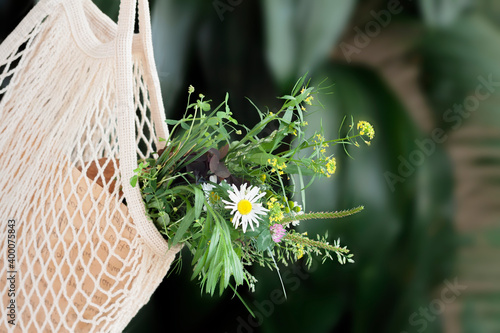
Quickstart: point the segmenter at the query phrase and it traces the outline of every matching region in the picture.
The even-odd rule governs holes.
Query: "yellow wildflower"
[[[327,161],[326,165],[327,171],[327,177],[329,177],[335,173],[336,169],[336,162],[335,158],[331,157],[333,158],[328,158]]]
[[[211,204],[215,204],[219,202],[220,201],[220,197],[216,192],[212,191],[209,194],[208,199],[210,200],[208,200]]]
[[[366,135],[371,141],[374,137],[374,133],[375,135],[374,129],[372,125],[366,121],[359,121],[357,125],[357,129],[358,129],[360,134],[362,135]]]
[[[276,197],[271,197],[266,203],[269,210],[269,220],[272,222],[279,222],[284,216],[284,214],[282,210],[284,207],[284,205],[278,202]]]
[[[303,257],[304,253],[303,249],[304,249],[303,245],[298,245],[298,252],[297,259],[301,259]]]
[[[282,164],[278,164],[278,160],[275,158],[271,159],[268,159],[267,161],[272,167],[271,172],[279,172],[279,174],[283,174],[283,172],[282,170],[286,168],[286,164],[283,162]]]
[[[308,105],[312,105],[312,100],[315,99],[311,96],[308,96],[305,100],[305,101]]]

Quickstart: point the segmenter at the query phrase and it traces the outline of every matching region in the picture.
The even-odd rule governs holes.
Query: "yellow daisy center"
[[[238,201],[237,209],[240,214],[245,215],[249,214],[252,210],[252,204],[249,200],[245,199]]]

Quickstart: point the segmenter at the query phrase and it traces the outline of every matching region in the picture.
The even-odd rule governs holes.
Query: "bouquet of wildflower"
[[[283,96],[283,106],[278,112],[262,111],[255,107],[261,119],[253,128],[248,128],[234,119],[228,105],[228,98],[214,109],[201,93],[195,103],[189,101],[195,89],[190,85],[187,111],[182,119],[166,121],[173,127],[166,147],[157,152],[155,157],[141,161],[135,175],[131,180],[132,185],[140,188],[148,216],[172,246],[182,242],[192,252],[193,278],[198,278],[203,289],[212,295],[218,285],[221,293],[229,286],[234,289],[237,285],[247,284],[253,291],[256,280],[246,268],[255,263],[274,269],[278,262],[288,263],[306,256],[310,266],[313,254],[332,259],[336,257],[341,264],[354,262],[348,248],[340,246],[339,240],[329,243],[326,235],[312,239],[292,228],[303,220],[340,218],[361,211],[363,207],[337,212],[304,212],[305,202],[304,190],[318,177],[329,177],[335,173],[336,159],[326,152],[330,144],[358,144],[358,138],[369,144],[374,135],[373,127],[365,121],[358,122],[356,130],[352,123],[346,137],[327,141],[321,130],[308,138],[304,130],[307,104],[311,106],[315,89],[306,85],[304,77],[298,81],[290,95]],[[301,205],[290,198],[296,192],[302,195]],[[311,179],[306,185],[305,177]]]

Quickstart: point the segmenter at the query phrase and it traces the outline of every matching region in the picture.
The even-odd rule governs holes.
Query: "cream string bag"
[[[148,300],[167,272],[179,248],[170,248],[151,222],[147,220],[139,190],[131,187],[129,181],[137,164],[137,159],[148,156],[161,147],[156,138],[168,136],[152,50],[150,20],[147,0],[138,0],[140,34],[134,34],[137,0],[121,0],[118,25],[109,19],[89,0],[41,0],[14,31],[0,46],[0,247],[0,294],[2,298],[0,332],[120,332]],[[7,323],[13,312],[15,325]],[[15,311],[6,307],[14,301]]]

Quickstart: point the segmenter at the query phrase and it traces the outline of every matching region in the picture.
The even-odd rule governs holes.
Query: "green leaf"
[[[284,171],[286,171],[287,174],[299,174],[299,170],[303,176],[314,176],[316,173],[312,170],[302,165],[290,164],[289,164]]]
[[[165,122],[169,125],[177,125],[178,121],[179,120],[166,119]]]
[[[437,1],[433,0],[420,0],[419,4],[424,17],[428,24],[435,26],[446,26],[458,21],[458,20],[462,13],[470,7],[470,1],[444,0]]]
[[[200,217],[203,207],[205,203],[205,199],[204,192],[198,188],[195,187],[194,189],[195,199],[195,203],[194,207],[195,213],[195,219],[197,219]]]
[[[315,1],[299,0],[263,0],[266,46],[266,56],[272,72],[275,78],[283,88],[295,82],[296,78],[315,68],[329,55],[332,47],[342,34],[355,6],[356,1],[332,0],[319,0]]]
[[[198,104],[201,110],[205,111],[205,112],[210,110],[211,108],[209,103],[207,102],[202,101],[198,102]]]
[[[154,189],[149,185],[145,188],[144,188],[142,192],[146,194],[150,194],[154,193]]]
[[[203,237],[202,241],[210,238],[210,242],[207,250],[205,246],[201,247],[206,249],[204,253],[202,258],[200,258],[194,268],[192,278],[196,277],[202,270],[205,267],[209,265],[212,259],[215,254],[216,249],[219,243],[220,236],[220,232],[218,227],[215,222],[211,231],[211,237]],[[210,228],[206,228],[207,233],[210,233]],[[199,256],[199,254],[196,255]]]
[[[254,230],[248,230],[244,233],[245,237],[258,237],[264,230],[269,229],[268,225],[265,223],[260,223],[258,227],[254,228]]]
[[[269,152],[273,152],[283,141],[283,139],[286,135],[286,132],[282,130],[279,131],[275,131],[268,137],[260,140],[260,143],[259,148],[261,148],[261,151]],[[283,129],[284,126],[283,123],[281,129]]]
[[[138,176],[136,175],[135,175],[131,178],[130,183],[132,187],[135,187],[136,185],[138,180]]]
[[[159,218],[158,216],[157,221],[161,226],[165,226],[169,224],[170,222],[170,217],[167,213],[163,212],[161,212]]]
[[[163,205],[161,201],[157,200],[155,200],[148,203],[146,203],[146,207],[149,211],[149,209],[154,209],[161,210],[163,209]]]
[[[208,126],[216,126],[219,122],[219,120],[218,119],[214,117],[215,118],[209,118],[206,122]]]
[[[164,100],[166,110],[172,110],[175,103],[176,99],[180,92],[187,93],[187,87],[183,85],[185,75],[188,64],[190,47],[194,40],[193,35],[197,29],[193,29],[198,22],[197,18],[202,11],[201,1],[178,1],[167,0],[163,1],[155,1],[151,9],[152,43],[154,46],[154,56],[163,96],[169,96],[169,98]]]
[[[207,223],[204,229],[204,231],[200,236],[200,241],[199,239],[198,244],[196,247],[197,251],[193,254],[193,258],[191,264],[196,267],[195,263],[199,263],[198,262],[202,256],[206,256],[208,254],[206,250],[207,248],[209,239],[207,230],[210,230],[209,223],[209,217],[207,217],[206,223]],[[194,274],[197,275],[198,273]]]
[[[195,216],[195,211],[193,208],[189,207],[186,212],[185,216],[182,220],[172,241],[172,242],[171,246],[175,246],[181,240],[191,224],[194,222]]]
[[[287,123],[287,125],[291,123],[293,114],[293,110],[294,111],[292,107],[288,107],[283,117],[283,121]]]
[[[217,285],[217,281],[219,280],[220,276],[220,270],[221,272],[223,266],[223,262],[217,262],[216,260],[217,264],[215,266],[210,269],[207,275],[207,277],[208,283],[207,281],[206,291],[212,296],[213,296],[215,289]],[[218,250],[218,254],[220,253]]]
[[[271,248],[274,246],[274,242],[271,235],[269,228],[265,228],[267,229],[263,230],[257,239],[257,249],[260,251],[264,251],[269,248]]]
[[[255,153],[257,154],[253,154],[247,159],[253,163],[261,165],[267,165],[269,159],[273,159],[277,157],[276,156],[272,154],[262,153]]]

